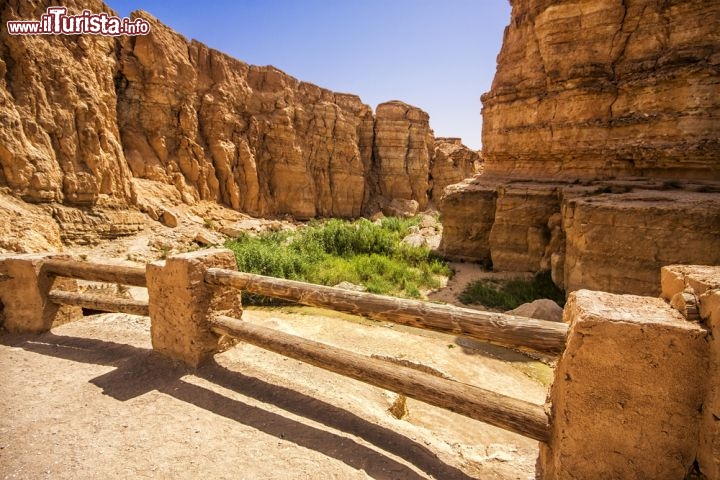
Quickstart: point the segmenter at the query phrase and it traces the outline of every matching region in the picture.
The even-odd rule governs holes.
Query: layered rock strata
[[[398,101],[392,101],[378,105],[376,111],[374,153],[376,164],[379,192],[380,196],[389,199],[396,198],[417,200],[422,211],[427,205],[430,188],[430,163],[434,147],[432,132],[429,127],[429,115],[417,108]]]
[[[125,38],[121,41],[117,76],[118,121],[127,160],[134,176],[174,184],[189,203],[197,199],[214,200],[241,211],[260,216],[282,213],[304,218],[318,216],[359,216],[369,195],[367,181],[371,168],[374,120],[371,109],[356,96],[335,93],[298,80],[272,67],[257,67],[235,60],[196,41],[189,42],[153,18],[143,14],[152,24],[152,35]]]
[[[632,2],[583,0],[571,2],[556,2],[548,0],[512,0],[512,17],[506,31],[491,90],[483,96],[483,150],[487,171],[508,175],[594,178],[625,175],[657,176],[667,178],[720,179],[718,123],[715,119],[720,111],[720,50],[720,2],[703,0],[661,2],[642,0]]]
[[[427,112],[395,100],[378,106],[376,114],[355,95],[336,93],[296,79],[275,68],[248,65],[193,40],[189,41],[145,12],[135,12],[151,24],[150,34],[130,37],[72,36],[10,36],[4,29],[0,35],[0,183],[28,202],[58,203],[87,210],[76,215],[88,215],[93,208],[140,207],[131,179],[145,179],[172,185],[185,204],[208,199],[256,216],[291,215],[299,219],[320,216],[357,217],[388,205],[391,201],[416,202],[421,210],[431,201],[434,145]],[[39,19],[50,2],[34,4],[11,0],[0,6],[1,21]],[[87,10],[113,14],[101,1],[64,1],[70,14]],[[438,176],[455,181],[473,173],[458,163],[458,175],[444,158]],[[129,219],[128,232],[136,222]]]
[[[512,0],[512,15],[498,60],[498,66],[491,90],[482,97],[484,176],[449,187],[439,207],[445,227],[440,249],[449,256],[491,263],[497,270],[536,271],[551,268],[555,282],[569,290],[588,288],[624,293],[657,294],[659,267],[668,263],[720,263],[720,141],[720,124],[715,120],[720,110],[720,35],[720,1],[657,2],[646,0],[634,2],[600,1],[552,2],[548,0]]]
[[[551,270],[555,282],[569,291],[585,288],[618,293],[658,295],[660,267],[677,263],[702,264],[720,264],[720,186],[698,182],[677,183],[639,179],[579,183],[501,178],[483,175],[448,187],[439,205],[444,231],[439,251],[448,257],[490,264],[497,270],[521,272]]]

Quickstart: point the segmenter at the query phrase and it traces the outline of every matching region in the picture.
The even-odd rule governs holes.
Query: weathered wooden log
[[[477,387],[446,379],[381,360],[375,359],[313,341],[224,316],[219,316],[210,320],[213,329],[216,333],[233,337],[257,346],[352,378],[357,380],[395,392],[543,442],[548,441],[548,419],[542,406],[533,404]]]
[[[148,302],[140,300],[122,298],[118,297],[115,298],[93,294],[70,292],[58,290],[51,290],[48,295],[49,300],[57,304],[78,306],[84,308],[105,312],[116,312],[130,314],[134,315],[149,316]]]
[[[50,259],[44,263],[43,267],[47,273],[61,276],[92,281],[116,283],[146,287],[145,268],[132,266],[109,264],[104,264],[72,260]]]
[[[447,333],[466,336],[482,341],[518,349],[558,355],[564,348],[568,327],[565,323],[545,321],[497,313],[480,311],[452,306],[353,291],[221,269],[209,268],[206,274],[206,282],[216,285],[229,285],[248,292],[292,301],[305,305],[323,307],[386,321]]]

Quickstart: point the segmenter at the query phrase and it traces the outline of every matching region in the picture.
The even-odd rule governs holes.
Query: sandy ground
[[[439,479],[528,479],[534,476],[537,442],[419,402],[408,400],[409,415],[398,420],[387,411],[398,395],[245,344],[238,345],[197,370],[187,370],[160,357],[150,349],[148,318],[107,313],[60,326],[43,335],[0,334],[0,479],[88,479],[92,478],[227,479],[351,479],[355,478],[400,479],[432,478]],[[312,309],[288,308],[284,309],[246,311],[243,319],[369,355],[374,354],[426,365],[455,380],[476,385],[539,404],[544,401],[547,388],[518,366],[538,363],[497,347],[470,348],[461,339]]]
[[[450,262],[449,265],[453,272],[453,276],[447,282],[443,288],[428,293],[427,298],[432,301],[441,302],[466,308],[475,308],[487,310],[485,307],[462,304],[458,299],[458,297],[469,283],[483,279],[496,279],[531,278],[533,274],[529,272],[525,273],[521,272],[495,272],[487,270],[479,264],[459,262]]]

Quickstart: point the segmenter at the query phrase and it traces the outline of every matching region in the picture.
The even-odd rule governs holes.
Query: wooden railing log
[[[396,392],[404,395],[543,442],[548,440],[548,419],[542,406],[519,400],[477,387],[442,378],[420,371],[385,361],[368,357],[334,347],[225,316],[219,316],[209,320],[215,333],[233,337],[257,346],[375,386]]]
[[[206,273],[206,282],[216,285],[228,285],[248,292],[292,301],[309,306],[323,307],[376,319],[447,333],[466,336],[482,341],[518,349],[557,355],[563,351],[568,328],[564,323],[539,320],[499,313],[481,311],[446,305],[353,291],[215,268],[209,268]]]
[[[49,300],[57,304],[78,306],[84,308],[105,312],[117,312],[135,315],[148,316],[149,314],[148,302],[146,301],[116,297],[116,298],[94,294],[71,292],[56,290],[51,290],[48,295]]]
[[[50,259],[44,263],[43,267],[47,273],[67,277],[85,280],[103,282],[115,283],[145,287],[146,285],[145,268],[132,266],[109,264],[103,264],[72,260],[58,259]]]

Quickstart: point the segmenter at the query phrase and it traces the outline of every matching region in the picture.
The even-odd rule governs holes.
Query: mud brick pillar
[[[567,347],[558,363],[550,395],[551,438],[547,444],[542,444],[538,463],[539,479],[645,478],[659,480],[684,478],[696,459],[701,412],[705,391],[705,379],[708,363],[708,333],[702,325],[688,321],[661,299],[581,290],[571,294],[564,312],[565,321],[570,323]]]
[[[48,294],[53,287],[71,291],[75,291],[78,285],[74,279],[59,278],[46,274],[43,268],[43,262],[53,257],[58,258],[58,254],[20,254],[0,258],[0,300],[2,304],[3,327],[11,332],[22,333],[38,333],[50,330],[55,321],[65,322],[82,316],[82,311],[79,307],[61,306],[49,301]]]
[[[681,312],[691,315],[704,324],[709,331],[709,367],[704,377],[707,390],[702,410],[697,458],[700,471],[708,480],[720,480],[720,266],[671,265],[662,268],[661,273],[662,297]]]
[[[224,249],[210,249],[172,256],[164,261],[152,263],[147,266],[146,273],[149,298],[149,311],[151,319],[151,335],[153,348],[165,355],[194,367],[220,349],[220,337],[209,329],[208,318],[215,313],[240,318],[242,311],[239,291],[228,287],[214,287],[204,283],[204,276],[207,268],[220,268],[236,270],[236,263],[232,251]]]

